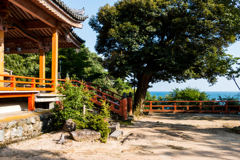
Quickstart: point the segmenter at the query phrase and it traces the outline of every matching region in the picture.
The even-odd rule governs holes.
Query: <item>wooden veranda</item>
[[[58,81],[58,48],[80,48],[80,45],[85,42],[73,31],[73,28],[83,28],[82,22],[89,17],[84,16],[84,9],[80,10],[72,9],[68,7],[60,0],[0,0],[0,98],[8,98],[21,96],[24,97],[29,97],[29,110],[34,110],[34,101],[35,91],[47,91],[55,93],[58,92],[56,88]],[[39,77],[36,78],[32,77],[25,77],[14,75],[8,75],[4,73],[4,54],[24,54],[39,53]],[[51,78],[46,79],[45,72],[45,52],[51,51],[52,49],[52,61]],[[18,84],[27,82],[17,80],[20,79],[31,79],[30,83],[31,87],[19,87]],[[7,87],[3,83],[8,83],[11,85]],[[8,78],[8,80],[4,80],[4,78]],[[40,86],[45,86],[44,88]],[[28,80],[27,84],[29,84]]]

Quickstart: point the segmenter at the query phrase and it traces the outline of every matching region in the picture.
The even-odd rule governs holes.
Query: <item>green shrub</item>
[[[108,138],[108,134],[110,133],[110,129],[108,128],[108,124],[109,125],[107,121],[105,121],[105,118],[110,118],[110,113],[109,106],[105,100],[102,100],[102,108],[100,114],[92,114],[90,113],[84,116],[81,120],[79,119],[77,120],[76,118],[74,121],[76,124],[77,129],[84,129],[89,128],[87,129],[92,129],[101,133],[101,136],[100,141],[104,143],[106,143],[106,139]]]
[[[86,108],[92,108],[93,104],[93,102],[91,102],[92,95],[91,91],[85,90],[84,88],[86,87],[83,85],[79,86],[81,87],[76,87],[71,84],[70,82],[67,82],[58,86],[58,90],[60,94],[64,95],[64,97],[60,96],[60,100],[59,102],[55,104],[55,108],[52,111],[56,119],[56,125],[59,127],[61,127],[66,120],[71,119],[82,120],[83,118],[83,104],[84,106],[85,104]]]

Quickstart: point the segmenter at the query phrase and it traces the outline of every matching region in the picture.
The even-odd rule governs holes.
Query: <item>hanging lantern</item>
[[[16,51],[18,52],[21,52],[21,47],[16,47]]]
[[[10,48],[8,46],[6,49],[5,47],[5,52],[8,52],[6,53],[10,52]]]

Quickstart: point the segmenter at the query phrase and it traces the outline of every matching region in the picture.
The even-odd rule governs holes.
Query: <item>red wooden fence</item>
[[[176,113],[236,113],[240,112],[240,101],[146,101],[145,104],[148,103],[150,104],[144,105],[144,109],[143,112],[147,112],[151,113],[156,112],[161,112],[165,113],[169,112]],[[191,104],[191,103],[195,103],[196,104]],[[236,104],[231,104],[231,103],[235,103]]]

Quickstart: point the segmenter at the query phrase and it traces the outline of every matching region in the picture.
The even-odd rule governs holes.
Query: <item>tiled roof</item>
[[[84,16],[84,8],[81,10],[80,9],[78,13],[76,12],[77,10],[72,9],[67,6],[63,1],[59,0],[50,0],[53,2],[60,8],[68,14],[73,18],[78,21],[82,21],[82,22],[88,18],[88,16]],[[82,12],[83,14],[81,14]]]
[[[84,42],[86,41],[81,38],[71,29],[70,31],[73,36],[81,43],[86,43]]]

